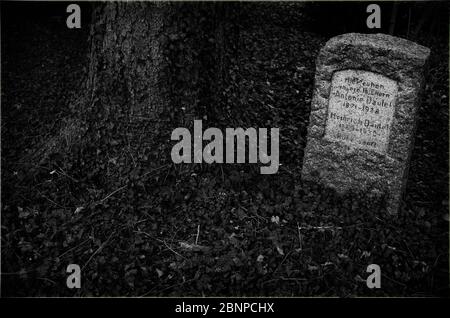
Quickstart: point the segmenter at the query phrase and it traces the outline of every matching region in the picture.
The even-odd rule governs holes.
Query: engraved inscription
[[[337,71],[333,76],[329,101],[328,114],[324,138],[328,140],[341,142],[354,147],[372,150],[384,154],[387,150],[388,140],[394,112],[395,99],[397,95],[398,88],[396,82],[382,75],[366,71],[354,70]]]

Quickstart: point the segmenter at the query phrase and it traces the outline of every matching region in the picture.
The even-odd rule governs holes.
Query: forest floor
[[[62,128],[65,118],[71,115],[71,102],[77,94],[87,60],[88,27],[75,31],[60,27],[60,19],[8,22],[1,31],[10,36],[2,36],[2,206],[2,296],[335,296],[448,296],[448,46],[437,41],[426,44],[432,48],[430,73],[420,114],[406,193],[398,217],[389,216],[377,202],[361,202],[352,195],[340,197],[327,190],[304,184],[300,175],[315,69],[315,57],[326,40],[324,36],[299,30],[295,27],[267,22],[246,25],[240,35],[242,46],[236,78],[241,105],[252,105],[258,109],[242,114],[257,123],[280,127],[280,171],[275,175],[260,175],[259,170],[244,165],[200,166],[183,175],[173,164],[151,173],[151,183],[142,187],[126,187],[111,191],[99,188],[88,182],[91,168],[74,167],[77,163],[61,166],[57,154],[42,162],[23,161]],[[66,288],[66,266],[71,263],[81,264],[82,272],[82,288],[76,291]],[[366,286],[368,264],[379,264],[382,270],[382,289],[372,290]]]

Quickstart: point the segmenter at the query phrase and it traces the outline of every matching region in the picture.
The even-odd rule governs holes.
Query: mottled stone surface
[[[312,101],[307,144],[305,151],[302,173],[302,179],[320,183],[341,193],[357,192],[372,195],[384,195],[387,200],[387,210],[391,213],[397,212],[405,185],[411,152],[413,145],[417,111],[420,103],[420,96],[423,78],[430,50],[411,41],[383,34],[362,34],[350,33],[331,38],[321,50],[317,59],[314,96]]]

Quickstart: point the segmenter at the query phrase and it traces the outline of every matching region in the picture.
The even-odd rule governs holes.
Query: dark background
[[[226,82],[224,102],[239,108],[240,126],[281,127],[280,170],[275,176],[260,176],[258,170],[248,165],[230,165],[194,166],[182,171],[173,167],[153,173],[143,181],[143,186],[132,185],[103,204],[92,204],[115,190],[105,167],[108,158],[82,160],[90,150],[75,146],[69,151],[54,149],[45,159],[36,155],[61,131],[67,118],[77,119],[76,101],[87,73],[91,14],[97,3],[81,3],[82,29],[68,30],[65,24],[67,3],[1,2],[2,40],[1,176],[2,224],[2,296],[9,296],[168,296],[355,296],[448,296],[448,4],[443,2],[381,2],[382,30],[368,30],[365,25],[367,3],[255,3],[229,4],[237,8],[234,19],[241,43],[230,80]],[[398,217],[387,216],[378,202],[360,202],[351,195],[339,197],[327,190],[303,184],[300,175],[314,81],[315,59],[320,48],[331,36],[347,32],[389,32],[394,4],[397,11],[393,33],[430,47],[432,51],[404,203]],[[84,264],[81,291],[65,288],[65,269],[68,263]],[[382,266],[382,290],[370,290],[365,286],[366,268],[371,262]],[[199,224],[201,229],[200,243],[208,251],[183,251],[178,242],[193,243]],[[209,122],[210,127],[220,121],[221,108],[216,110],[217,122]],[[276,215],[281,223],[272,221]],[[74,213],[82,205],[84,210]]]

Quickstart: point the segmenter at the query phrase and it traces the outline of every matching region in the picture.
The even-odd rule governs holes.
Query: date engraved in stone
[[[395,100],[397,95],[398,87],[396,82],[382,75],[371,72],[358,70],[346,70],[333,73],[325,134],[324,138],[328,140],[341,142],[352,147],[372,150],[384,154],[386,153],[389,139],[389,135],[394,113]]]

